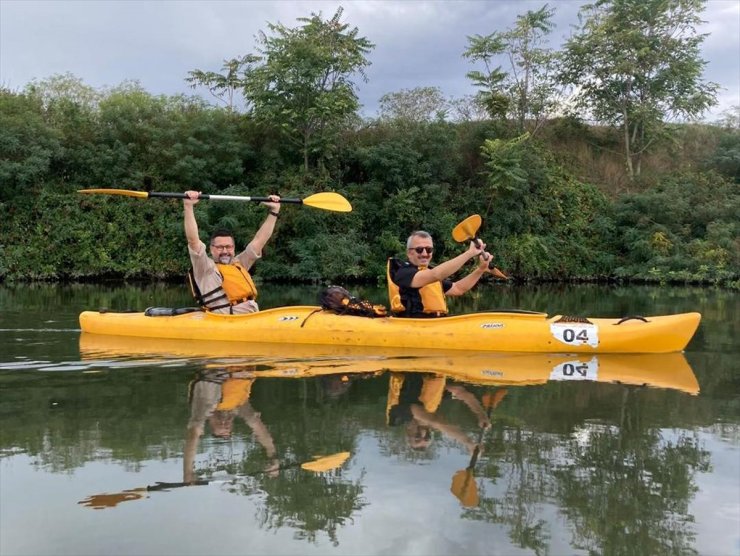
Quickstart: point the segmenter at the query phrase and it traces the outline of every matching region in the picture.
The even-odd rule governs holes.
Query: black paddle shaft
[[[274,202],[268,197],[256,197],[219,195],[199,194],[199,200],[207,200],[212,198],[215,200],[247,200],[255,202]],[[184,199],[189,197],[185,193],[179,192],[148,192],[148,198],[169,198]],[[303,204],[303,200],[298,198],[280,198],[279,203],[299,204]]]

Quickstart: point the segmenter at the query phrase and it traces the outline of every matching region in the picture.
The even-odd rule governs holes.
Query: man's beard
[[[230,264],[232,261],[232,256],[228,254],[220,254],[218,257],[218,262],[221,264]]]

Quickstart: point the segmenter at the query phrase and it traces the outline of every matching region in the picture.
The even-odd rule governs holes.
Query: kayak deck
[[[291,306],[271,309],[244,315],[225,315],[198,311],[172,316],[148,316],[143,313],[121,313],[86,311],[80,314],[80,325],[83,332],[94,334],[187,340],[226,341],[291,344],[366,346],[389,348],[404,348],[514,352],[559,353],[666,353],[683,351],[693,336],[701,320],[699,313],[617,319],[609,318],[577,318],[531,312],[486,312],[430,319],[376,318],[340,315],[312,306]]]

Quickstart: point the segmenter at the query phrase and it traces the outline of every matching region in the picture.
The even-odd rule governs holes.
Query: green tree
[[[446,101],[439,87],[418,87],[411,89],[407,89],[383,95],[380,99],[380,119],[400,120],[411,122],[429,122],[444,118],[448,110]]]
[[[518,17],[514,27],[503,32],[495,32],[487,36],[468,37],[469,45],[463,56],[473,61],[482,61],[486,68],[486,73],[474,71],[467,74],[476,85],[483,90],[479,97],[493,117],[509,114],[517,123],[517,127],[520,132],[527,130],[534,135],[554,109],[558,101],[557,89],[554,76],[555,56],[551,49],[544,47],[546,37],[554,27],[552,20],[555,11],[546,4],[538,10],[530,10]],[[509,71],[504,71],[500,66],[492,69],[492,61],[501,55],[508,59]]]
[[[542,46],[546,36],[555,27],[552,21],[555,11],[546,5],[535,11],[529,10],[523,15],[518,16],[515,26],[504,34],[508,48],[508,55],[511,66],[511,73],[509,79],[509,90],[513,100],[513,112],[518,123],[518,130],[523,131],[528,120],[532,123],[530,132],[534,135],[557,105],[557,93],[554,77],[555,57],[551,49]]]
[[[331,142],[336,137],[342,123],[355,113],[359,105],[352,76],[357,73],[365,80],[364,68],[370,64],[366,56],[374,45],[364,37],[358,36],[359,30],[339,21],[344,10],[340,7],[329,20],[324,21],[320,13],[297,19],[304,24],[296,28],[289,28],[281,24],[268,24],[271,34],[259,33],[259,64],[247,74],[245,80],[245,97],[254,104],[254,115],[258,120],[277,127],[287,139],[301,148],[304,170],[309,170],[311,158],[321,160]]]
[[[188,72],[188,76],[185,80],[194,89],[199,86],[206,86],[213,97],[225,105],[228,111],[234,111],[235,95],[245,87],[246,77],[259,57],[249,54],[244,56],[225,60],[221,68],[224,73],[220,74],[216,72],[200,70],[196,69]]]
[[[576,108],[586,110],[598,121],[620,128],[626,167],[630,179],[640,176],[642,156],[665,131],[664,121],[668,119],[697,117],[716,102],[717,84],[703,81],[701,76],[706,61],[701,59],[699,48],[706,35],[696,33],[696,26],[701,23],[699,15],[703,8],[704,0],[599,0],[582,8],[580,14],[584,21],[577,34],[566,42],[559,79],[563,84],[573,86],[576,91],[573,100]]]
[[[611,274],[614,259],[610,249],[613,227],[608,200],[595,186],[578,181],[556,164],[551,154],[533,141],[526,134],[511,140],[486,140],[481,148],[485,161],[489,206],[481,212],[490,222],[483,237],[497,238],[495,244],[491,241],[491,250],[499,264],[516,276],[527,278],[561,279],[567,276],[606,276]]]
[[[26,87],[26,93],[39,98],[45,108],[52,107],[56,102],[71,103],[86,109],[92,109],[96,107],[102,95],[92,87],[84,83],[82,79],[68,72],[63,74],[56,74],[46,79],[32,81]]]
[[[476,70],[468,72],[466,75],[479,90],[476,96],[477,100],[486,110],[492,119],[504,119],[509,109],[510,100],[504,90],[504,84],[507,74],[502,70],[500,65],[494,67],[494,59],[505,51],[505,44],[500,34],[494,33],[487,36],[476,35],[468,37],[469,47],[463,52],[463,57],[475,62],[483,62],[485,72]]]
[[[740,217],[740,196],[735,185],[718,175],[709,172],[700,174],[683,173],[665,177],[660,184],[643,192],[624,196],[615,203],[616,236],[621,254],[621,265],[615,270],[619,276],[678,281],[700,280],[707,281],[736,280],[740,272]]]
[[[100,168],[100,139],[99,104],[106,94],[86,84],[81,79],[69,73],[54,75],[48,79],[32,81],[26,88],[26,92],[38,100],[43,108],[45,121],[59,134],[62,148],[59,155],[52,160],[51,172],[56,181],[69,184],[69,189],[82,185],[95,186],[97,177],[105,174],[108,168]]]

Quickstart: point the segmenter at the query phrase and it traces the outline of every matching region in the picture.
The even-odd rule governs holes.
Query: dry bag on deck
[[[319,298],[319,303],[324,310],[329,310],[341,315],[363,316],[372,318],[379,317],[387,317],[387,312],[386,307],[382,305],[375,305],[368,301],[357,298],[351,295],[349,291],[342,287],[338,286],[329,286],[320,293]]]

